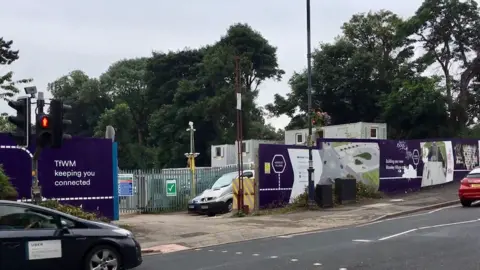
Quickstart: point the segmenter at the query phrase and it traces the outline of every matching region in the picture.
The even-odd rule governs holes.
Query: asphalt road
[[[251,270],[284,269],[294,270],[307,269],[349,270],[356,269],[381,270],[434,270],[447,269],[480,270],[480,257],[478,253],[480,249],[480,207],[465,208],[455,207],[436,210],[421,214],[352,227],[314,233],[249,241],[195,250],[190,250],[167,254],[145,256],[143,265],[137,270],[205,270],[209,269],[226,270],[247,269]]]

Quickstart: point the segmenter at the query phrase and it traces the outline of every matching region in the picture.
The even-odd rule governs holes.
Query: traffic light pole
[[[42,200],[41,190],[41,186],[39,185],[38,174],[38,159],[39,159],[42,148],[36,144],[36,147],[35,152],[33,156],[32,163],[32,179],[31,196],[32,200],[35,204],[39,204]],[[38,92],[37,105],[37,110],[36,114],[41,115],[44,113],[44,108],[45,102],[43,94],[43,92]],[[37,134],[40,130],[36,130]]]

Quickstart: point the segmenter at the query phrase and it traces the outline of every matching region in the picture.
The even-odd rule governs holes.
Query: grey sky
[[[97,77],[107,69],[110,64],[123,58],[149,56],[152,51],[178,50],[187,47],[196,48],[217,41],[230,25],[237,22],[247,23],[260,32],[278,49],[279,65],[287,72],[282,82],[267,82],[261,88],[259,99],[261,105],[271,102],[275,93],[286,94],[289,90],[287,82],[293,71],[302,70],[306,65],[305,1],[295,0],[245,0],[241,1],[213,0],[179,0],[175,1],[155,0],[128,1],[124,0],[84,0],[80,1],[50,0],[19,0],[3,2],[0,11],[0,36],[14,41],[14,48],[20,50],[20,59],[10,67],[0,67],[0,74],[13,69],[16,79],[31,77],[39,90],[45,90],[47,84],[75,69],[84,70],[89,76]],[[340,32],[340,26],[355,13],[381,9],[388,9],[402,16],[411,16],[421,3],[421,0],[386,1],[380,0],[312,0],[312,43],[314,47],[320,42],[331,42]],[[286,117],[267,120],[279,129],[289,123]],[[0,112],[11,112],[5,102],[0,102]]]

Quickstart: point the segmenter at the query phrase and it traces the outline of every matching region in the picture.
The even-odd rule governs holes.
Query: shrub
[[[10,181],[8,176],[4,173],[3,167],[0,164],[0,199],[3,200],[16,200],[18,196],[18,193],[15,188]]]
[[[84,219],[89,220],[93,220],[106,222],[110,222],[111,221],[104,217],[102,217],[96,213],[90,212],[88,212],[84,210],[80,207],[66,204],[60,204],[58,201],[54,200],[48,200],[40,203],[40,206],[46,207],[52,209]]]

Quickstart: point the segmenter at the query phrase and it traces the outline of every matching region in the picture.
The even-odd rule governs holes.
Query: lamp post
[[[313,174],[314,174],[312,149],[313,145],[312,136],[312,116],[311,118],[312,110],[312,76],[311,57],[312,59],[311,50],[311,35],[310,0],[306,0],[306,15],[307,47],[307,70],[308,86],[307,90],[308,102],[308,107],[307,111],[308,119],[308,130],[309,134],[308,147],[309,165],[308,170],[308,196],[309,204],[312,205],[314,204],[314,189]]]
[[[191,172],[191,194],[192,198],[195,197],[196,193],[195,168],[195,159],[199,154],[200,153],[195,153],[194,146],[194,133],[195,131],[194,126],[192,121],[191,121],[187,124],[189,124],[189,128],[186,129],[186,131],[190,132],[190,151],[189,153],[185,153],[185,155],[188,159]]]

